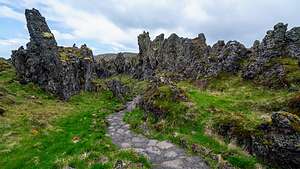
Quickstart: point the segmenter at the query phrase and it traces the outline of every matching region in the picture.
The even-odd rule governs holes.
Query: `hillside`
[[[296,169],[300,166],[300,26],[287,30],[287,24],[277,23],[261,41],[255,41],[250,50],[238,41],[219,41],[212,46],[207,45],[204,33],[193,39],[182,38],[174,34],[167,38],[162,34],[151,40],[147,31],[138,36],[139,54],[127,53],[107,54],[94,57],[92,51],[85,45],[79,47],[62,47],[57,45],[55,38],[41,14],[35,9],[25,11],[30,38],[27,48],[22,47],[12,52],[11,61],[0,59],[0,66],[0,166],[7,169],[18,168],[94,168],[157,168],[161,169],[228,168],[281,168]]]

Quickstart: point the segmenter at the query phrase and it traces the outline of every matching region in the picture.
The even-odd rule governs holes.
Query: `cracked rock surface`
[[[169,142],[165,141],[160,141],[152,139],[149,139],[141,135],[136,134],[130,131],[129,125],[123,122],[123,118],[125,113],[133,110],[140,99],[138,96],[134,100],[128,103],[126,109],[118,112],[109,116],[107,119],[109,122],[110,126],[108,129],[108,134],[112,137],[113,143],[124,149],[131,149],[135,151],[149,159],[152,164],[153,168],[158,169],[209,169],[208,165],[206,164],[204,160],[197,156],[190,156],[185,153],[184,150]]]

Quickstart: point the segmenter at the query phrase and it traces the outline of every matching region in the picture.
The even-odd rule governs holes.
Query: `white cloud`
[[[20,46],[25,43],[26,43],[27,39],[0,39],[0,45],[3,46]]]
[[[128,45],[132,45],[136,44],[136,37],[142,30],[134,28],[130,29],[123,29],[119,27],[109,20],[103,14],[99,13],[94,13],[78,9],[69,4],[56,0],[51,0],[39,1],[31,0],[31,5],[36,6],[41,5],[42,9],[42,14],[49,20],[57,22],[65,28],[71,31],[68,33],[61,33],[57,30],[54,30],[53,32],[58,40],[65,39],[75,39],[75,37],[79,39],[87,39],[94,40],[102,44],[111,44],[115,48],[122,49],[126,49]]]
[[[21,22],[25,22],[25,18],[23,14],[21,13],[19,13],[10,8],[6,6],[2,5],[1,7],[0,5],[0,17],[4,17],[13,19]]]
[[[51,30],[55,37],[56,38],[62,40],[73,40],[77,38],[73,35],[69,33],[63,33],[57,30]]]
[[[28,41],[27,39],[15,38],[13,39],[0,39],[0,53],[1,57],[5,58],[9,58],[10,54],[11,56],[11,51],[14,50],[18,49],[19,47],[23,45]]]
[[[241,40],[249,45],[256,39],[262,39],[266,31],[279,21],[289,23],[294,26],[299,23],[299,19],[295,13],[299,11],[300,1],[296,0],[225,0],[121,0],[89,0],[88,2],[85,0],[59,0],[0,0],[0,3],[8,5],[0,7],[0,17],[9,17],[20,21],[24,20],[24,16],[6,6],[15,6],[19,9],[36,7],[50,21],[54,21],[49,25],[55,28],[53,31],[57,40],[70,40],[91,41],[96,42],[103,47],[92,44],[97,49],[101,49],[105,46],[110,46],[110,49],[116,51],[137,49],[137,38],[138,34],[145,30],[150,32],[152,38],[161,33],[165,33],[166,37],[175,32],[180,36],[189,37],[193,37],[202,32],[206,34],[208,42],[212,43],[219,39],[230,40],[234,39]],[[55,22],[55,25],[50,25]]]

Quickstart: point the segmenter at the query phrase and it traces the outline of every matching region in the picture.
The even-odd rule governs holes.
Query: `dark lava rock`
[[[300,59],[300,27],[295,27],[293,28],[286,33],[286,40],[288,44],[287,47],[287,52],[289,56],[295,57]]]
[[[91,87],[91,81],[94,61],[92,51],[84,45],[79,49],[76,47],[68,48],[58,47],[54,36],[51,32],[46,22],[44,17],[42,17],[38,10],[34,9],[30,10],[26,10],[25,14],[27,22],[27,26],[30,36],[30,41],[27,45],[27,50],[23,46],[12,52],[12,62],[15,67],[21,83],[24,84],[31,82],[38,84],[42,88],[58,96],[63,99],[67,99],[74,94],[81,90],[89,90]]]
[[[293,28],[289,31],[287,31],[287,24],[279,23],[275,25],[273,30],[269,30],[264,38],[260,44],[259,41],[256,41],[251,49],[251,61],[243,71],[242,76],[245,79],[250,80],[254,80],[264,85],[277,88],[289,86],[289,82],[285,80],[286,76],[286,71],[280,63],[274,62],[274,59],[283,57],[294,58],[299,58],[300,45],[300,28],[298,27]]]
[[[260,127],[262,132],[262,133],[254,138],[252,144],[253,152],[258,156],[269,162],[273,165],[276,165],[283,168],[290,169],[295,169],[299,168],[300,164],[300,121],[299,117],[293,114],[285,112],[277,112],[272,114],[272,122],[269,124],[265,124]]]
[[[104,78],[119,74],[133,74],[134,72],[135,65],[137,64],[137,54],[131,53],[120,53],[116,54],[108,54],[100,55],[96,57],[96,61],[97,65],[95,70],[98,77]]]
[[[216,77],[224,73],[231,74],[239,74],[240,71],[244,80],[251,80],[263,85],[273,88],[280,88],[290,86],[292,82],[287,80],[287,74],[291,72],[281,63],[275,60],[277,58],[298,58],[300,64],[300,27],[293,28],[287,32],[287,24],[279,23],[275,25],[273,30],[268,31],[266,35],[261,42],[256,40],[251,48],[247,49],[244,45],[236,41],[229,41],[226,43],[221,40],[216,43],[212,47],[206,44],[206,39],[204,34],[199,34],[197,38],[191,39],[179,37],[175,34],[172,34],[166,39],[162,33],[152,41],[147,31],[138,36],[139,54],[132,57],[125,57],[121,54],[108,60],[103,58],[98,64],[97,69],[97,73],[99,77],[107,77],[122,73],[130,74],[139,79],[151,79],[155,76],[159,76],[163,73],[168,73],[183,77],[182,79],[201,79],[205,78]]]
[[[106,83],[106,84],[110,91],[112,91],[113,95],[119,99],[124,102],[126,101],[126,96],[129,92],[129,88],[123,84],[121,84],[123,83],[117,80],[111,80]]]

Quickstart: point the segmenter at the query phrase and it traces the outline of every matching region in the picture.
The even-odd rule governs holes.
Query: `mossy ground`
[[[165,97],[158,97],[155,102],[156,106],[163,108],[167,111],[167,117],[156,121],[154,116],[149,116],[149,113],[145,114],[143,110],[139,108],[129,113],[125,116],[125,120],[131,124],[132,129],[138,132],[143,133],[151,137],[163,140],[170,140],[185,148],[191,152],[195,152],[193,147],[199,146],[216,155],[220,155],[233,166],[240,168],[256,168],[260,161],[255,157],[250,155],[240,147],[233,145],[230,140],[219,136],[216,132],[220,126],[228,124],[235,125],[235,134],[239,137],[246,137],[255,134],[259,134],[256,129],[257,125],[269,120],[271,111],[281,104],[284,105],[287,99],[292,97],[296,94],[287,89],[277,90],[272,90],[258,86],[250,82],[244,81],[238,77],[234,76],[224,76],[217,79],[208,80],[206,88],[198,88],[191,82],[180,82],[176,86],[186,92],[187,101],[176,102],[166,99],[160,100]],[[204,155],[203,158],[207,159],[213,168],[218,166],[216,160]],[[165,85],[160,88],[160,96],[164,95],[168,95],[169,91]],[[144,126],[146,122],[149,132],[145,132]]]
[[[149,168],[150,166],[146,159],[130,151],[120,151],[117,147],[113,145],[110,138],[104,134],[106,134],[107,123],[105,117],[120,107],[121,103],[112,96],[111,92],[107,91],[103,91],[98,93],[82,93],[75,96],[66,102],[61,101],[41,90],[33,84],[23,85],[19,84],[15,79],[15,73],[13,69],[8,69],[0,73],[0,104],[6,111],[0,118],[0,168],[6,169],[33,168],[63,168],[67,166],[73,167],[77,169],[96,168],[113,168],[115,164],[121,161],[129,168]]]

